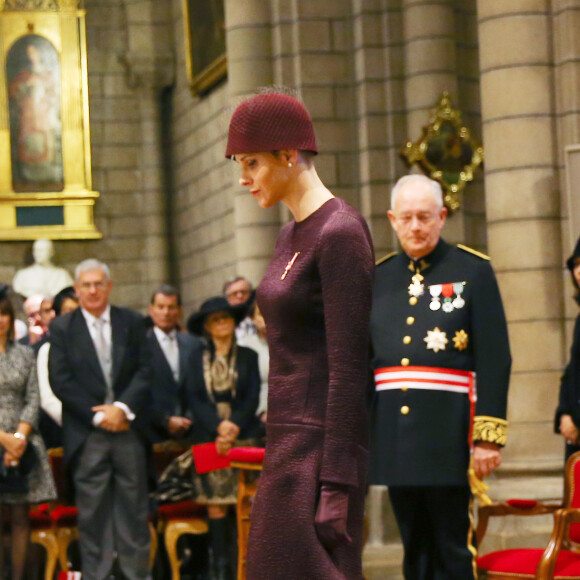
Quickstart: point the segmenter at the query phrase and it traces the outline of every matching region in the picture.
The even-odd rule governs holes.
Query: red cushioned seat
[[[535,507],[538,505],[538,501],[534,500],[522,499],[510,499],[505,502],[509,505],[515,508],[522,509],[530,509]]]
[[[234,461],[248,463],[263,464],[265,453],[265,448],[255,447],[234,447],[228,452],[227,456],[230,461]]]
[[[207,511],[206,507],[195,502],[187,500],[183,501],[164,504],[158,507],[158,516],[160,520],[170,521],[172,520],[188,518],[205,518],[207,515]]]
[[[491,572],[499,572],[516,574],[520,577],[524,577],[534,578],[537,567],[544,550],[540,549],[508,549],[487,554],[479,558],[477,562],[478,568]],[[580,578],[580,554],[562,550],[559,553],[556,564],[554,578],[565,578],[576,577]]]
[[[52,522],[50,516],[46,513],[37,509],[31,509],[29,512],[29,516],[30,526],[31,530],[47,529],[52,527]]]
[[[77,507],[73,506],[58,506],[49,512],[50,517],[54,523],[58,526],[66,526],[68,527],[77,525],[78,511]]]

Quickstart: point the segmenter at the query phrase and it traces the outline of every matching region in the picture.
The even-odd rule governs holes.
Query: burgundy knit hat
[[[308,112],[300,101],[288,95],[279,93],[267,93],[254,96],[241,103],[234,112],[229,126],[228,141],[225,155],[228,159],[235,154],[248,153],[268,152],[284,149],[294,149],[318,153],[312,121]]]

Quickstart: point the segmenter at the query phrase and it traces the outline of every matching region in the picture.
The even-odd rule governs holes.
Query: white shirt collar
[[[178,338],[177,337],[177,331],[174,329],[172,330],[168,333],[166,333],[158,327],[154,325],[153,330],[157,339],[160,344],[164,342],[166,338],[174,339]]]
[[[102,319],[106,323],[110,323],[111,318],[110,313],[110,306],[111,305],[107,304],[106,308],[100,317],[96,317],[83,308],[81,306],[81,311],[84,317],[86,322],[89,327],[93,326],[95,322],[98,318]]]

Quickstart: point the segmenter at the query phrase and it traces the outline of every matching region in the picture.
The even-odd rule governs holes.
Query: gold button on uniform
[[[409,304],[413,306],[417,304],[418,300],[417,297],[413,296],[411,296],[409,300]]]
[[[406,406],[402,406],[400,410],[401,414],[406,415],[409,413],[410,409],[409,407],[405,405]]]
[[[403,339],[403,343],[406,344],[406,345],[411,343],[411,337],[409,336],[405,336]]]
[[[415,318],[411,316],[409,316],[406,320],[407,325],[411,325],[414,324],[415,320]]]
[[[408,366],[410,364],[410,360],[407,358],[403,358],[401,361],[401,365],[404,366]]]
[[[402,388],[401,386],[401,391],[404,392],[408,391],[408,387],[404,386]]]

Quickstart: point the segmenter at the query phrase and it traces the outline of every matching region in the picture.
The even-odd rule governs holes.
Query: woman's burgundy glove
[[[315,518],[315,528],[321,542],[326,549],[331,550],[341,545],[349,544],[352,541],[347,532],[348,506],[348,487],[327,483],[322,485],[319,502]]]

